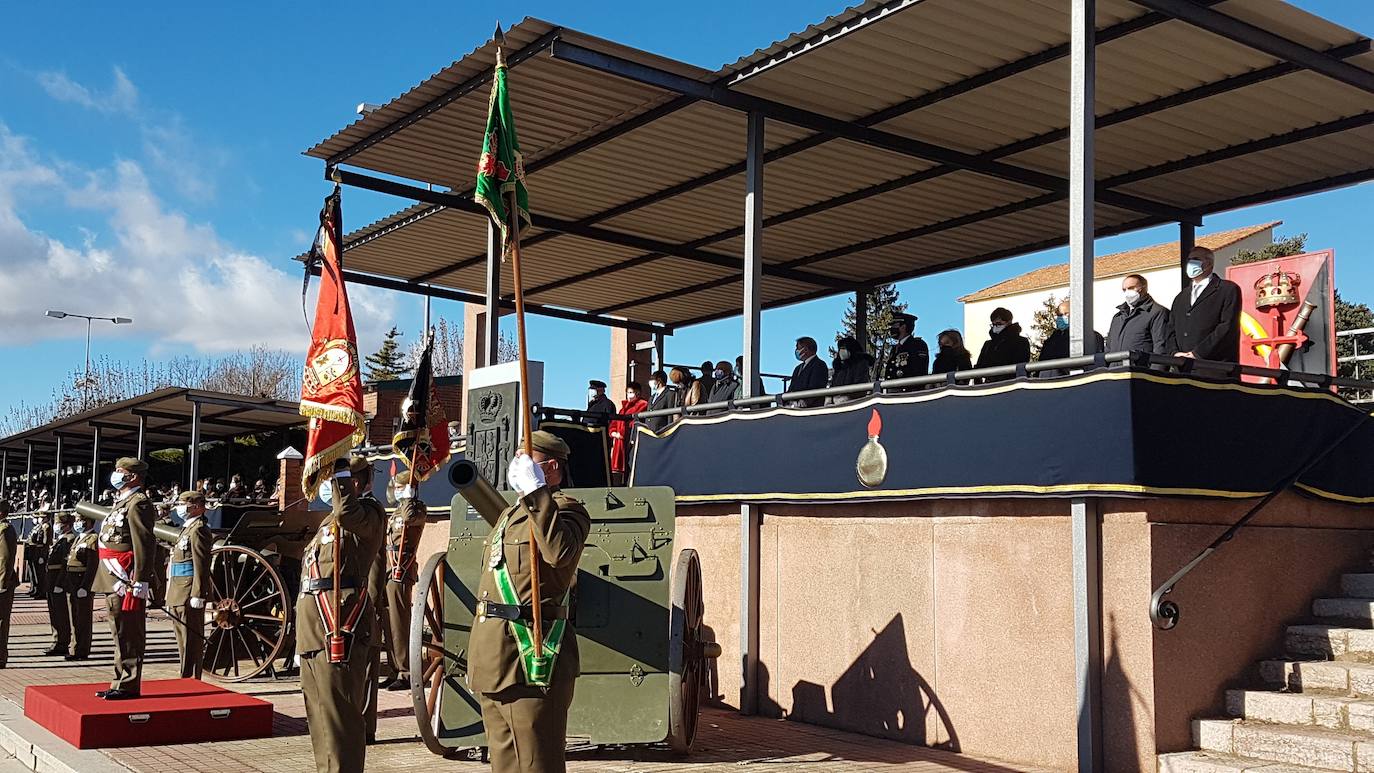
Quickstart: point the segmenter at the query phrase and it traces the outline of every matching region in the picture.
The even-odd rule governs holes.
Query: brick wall
[[[407,395],[411,384],[409,379],[364,384],[364,411],[369,418],[367,443],[375,445],[389,444],[395,431],[399,425],[400,407]],[[462,410],[463,388],[461,375],[436,378],[439,398],[449,422],[458,420]]]

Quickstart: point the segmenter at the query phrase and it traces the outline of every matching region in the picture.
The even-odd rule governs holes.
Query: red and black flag
[[[450,457],[450,442],[448,432],[448,421],[438,394],[433,372],[432,361],[434,338],[431,331],[426,338],[408,394],[401,406],[402,424],[392,440],[393,455],[402,459],[411,470],[412,480],[421,481],[426,479]]]
[[[362,383],[358,365],[356,336],[342,271],[342,227],[340,191],[337,187],[326,199],[320,214],[320,223],[307,267],[308,273],[314,264],[319,267],[321,281],[311,340],[305,362],[300,413],[309,418],[307,446],[303,470],[303,488],[306,495],[314,498],[321,482],[332,474],[334,461],[346,456],[353,447],[363,441],[365,433]]]

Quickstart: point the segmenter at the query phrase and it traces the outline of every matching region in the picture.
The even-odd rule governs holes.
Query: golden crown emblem
[[[1295,305],[1299,302],[1298,287],[1301,281],[1300,276],[1279,269],[1263,276],[1255,282],[1255,309],[1263,309],[1275,306]]]

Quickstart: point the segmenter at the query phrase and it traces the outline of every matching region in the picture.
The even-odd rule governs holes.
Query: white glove
[[[75,595],[79,598],[84,598],[89,595],[87,590],[83,589],[77,589],[76,593]]]
[[[192,597],[189,601],[190,607],[194,609],[200,609],[204,608],[205,604],[204,599],[196,597]]]
[[[507,481],[522,497],[527,496],[545,486],[545,479],[542,469],[527,455],[523,453],[517,453],[511,460],[507,473]]]
[[[149,585],[145,582],[137,582],[132,585],[133,594],[138,598],[148,600],[151,596]]]
[[[65,592],[63,588],[59,587],[55,587],[51,589],[53,593],[60,594]]]
[[[114,584],[114,593],[120,596],[125,595],[129,587],[121,580],[116,580]]]

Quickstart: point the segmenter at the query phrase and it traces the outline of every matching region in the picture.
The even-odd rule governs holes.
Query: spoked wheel
[[[702,639],[704,608],[700,562],[696,550],[684,549],[678,553],[672,572],[669,653],[669,731],[667,742],[674,752],[684,755],[690,751],[696,735],[700,696],[706,679],[705,659],[719,657],[720,649],[716,643]]]
[[[203,664],[204,674],[218,681],[239,682],[260,675],[278,658],[285,643],[290,601],[280,575],[260,553],[246,547],[223,545],[212,550],[210,576],[213,589],[207,600],[214,608],[207,607]]]
[[[446,755],[452,750],[439,743],[441,701],[447,662],[451,655],[445,648],[444,633],[444,606],[445,582],[447,571],[447,553],[439,552],[430,556],[420,572],[412,600],[411,623],[409,638],[409,658],[411,670],[411,686],[414,710],[421,738],[428,749],[435,754]]]

